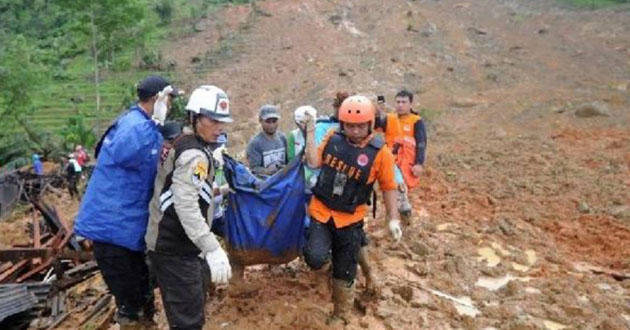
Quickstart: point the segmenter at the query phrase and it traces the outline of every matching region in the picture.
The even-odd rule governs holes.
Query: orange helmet
[[[373,124],[375,120],[375,108],[371,101],[366,97],[358,95],[348,97],[344,100],[339,108],[338,115],[338,119],[340,122],[353,123],[363,123],[370,122]]]

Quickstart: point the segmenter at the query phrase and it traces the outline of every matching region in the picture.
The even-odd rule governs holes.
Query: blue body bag
[[[231,260],[242,265],[267,264],[280,264],[289,262],[299,255],[305,242],[306,200],[305,191],[304,168],[301,157],[297,157],[283,169],[265,180],[261,180],[252,174],[245,166],[224,154],[224,174],[227,182],[236,193],[230,193],[225,215],[226,240]]]

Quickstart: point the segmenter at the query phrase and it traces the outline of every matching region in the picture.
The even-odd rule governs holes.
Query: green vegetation
[[[576,7],[582,8],[597,9],[622,4],[630,4],[630,0],[562,0],[567,2]]]
[[[173,79],[175,64],[160,53],[160,45],[167,39],[192,33],[195,22],[223,4],[246,1],[212,0],[5,0],[0,3],[0,166],[5,169],[27,163],[31,153],[37,152],[49,159],[68,151],[77,143],[91,148],[108,123],[135,100],[135,84],[148,74],[159,74]]]

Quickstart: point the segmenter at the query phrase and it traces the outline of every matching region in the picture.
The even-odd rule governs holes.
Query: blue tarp
[[[304,167],[301,157],[297,157],[282,170],[265,180],[258,179],[242,164],[225,155],[224,174],[227,181],[235,193],[230,193],[225,214],[226,239],[230,253],[230,258],[243,265],[270,263],[285,263],[297,258],[305,242],[306,203],[304,173]]]

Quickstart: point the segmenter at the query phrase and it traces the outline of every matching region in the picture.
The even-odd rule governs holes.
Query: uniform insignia
[[[368,163],[369,159],[367,155],[365,154],[360,154],[357,159],[357,164],[362,167],[366,166]]]
[[[198,162],[196,165],[192,175],[192,180],[193,184],[198,185],[202,184],[206,179],[208,175],[208,169],[206,164],[202,162]]]

